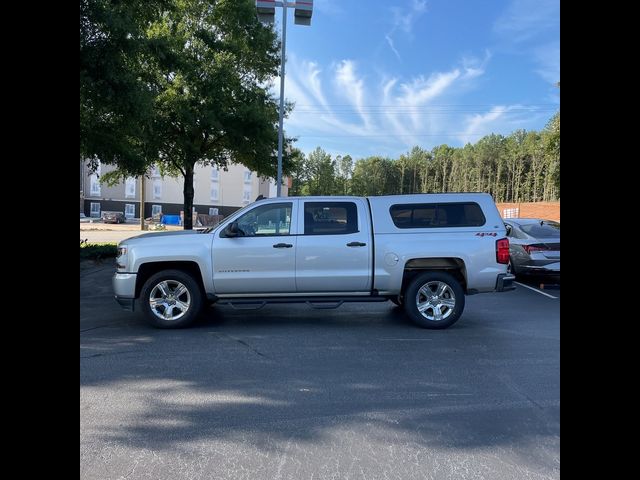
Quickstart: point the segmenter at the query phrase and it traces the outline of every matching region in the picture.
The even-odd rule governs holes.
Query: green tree
[[[229,163],[241,163],[262,176],[275,177],[277,160],[278,105],[269,91],[270,83],[279,72],[279,46],[273,26],[264,26],[257,20],[254,1],[248,0],[173,0],[145,2],[137,0],[129,2],[85,0],[81,8],[81,154],[117,165],[118,169],[112,176],[112,180],[145,172],[149,164],[157,164],[163,174],[180,175],[184,180],[184,212],[191,212],[193,203],[193,174],[196,165],[214,164],[224,169]],[[110,54],[103,69],[91,67],[91,62],[99,60],[102,52]],[[283,170],[287,173],[291,166],[291,155],[284,153]],[[112,81],[105,87],[102,78],[105,71],[110,72]],[[184,228],[192,229],[192,216],[186,214]],[[289,152],[290,139],[285,139],[285,152]]]
[[[290,169],[289,174],[292,180],[292,185],[289,191],[289,196],[298,196],[302,195],[302,189],[306,182],[306,171],[305,166],[306,162],[306,158],[303,152],[296,148],[292,148],[290,154]]]
[[[156,133],[161,139],[159,162],[169,174],[180,174],[184,179],[184,212],[191,212],[193,203],[193,175],[196,164],[214,164],[223,169],[230,163],[240,163],[262,176],[275,177],[278,122],[278,105],[269,91],[269,82],[278,73],[279,59],[278,43],[273,28],[265,26],[256,19],[255,3],[250,0],[175,0],[176,9],[165,12],[160,21],[152,24],[148,32],[149,38],[162,47],[159,55],[149,56],[148,68],[153,74],[153,84],[156,92],[155,105],[157,113]],[[290,155],[284,155],[283,170],[288,173],[290,167]],[[184,229],[192,229],[191,215],[185,215]]]
[[[155,157],[157,148],[152,130],[154,93],[150,87],[141,59],[155,49],[146,34],[149,25],[160,18],[161,13],[171,7],[168,0],[132,0],[125,2],[114,0],[80,0],[80,159],[90,159],[90,168],[95,168],[98,160],[110,164],[116,164],[135,175],[143,174],[148,156]]]
[[[388,158],[374,156],[356,161],[353,171],[352,180],[352,190],[354,195],[363,196],[367,196],[391,194],[399,193],[400,189],[400,171],[397,166],[395,161]]]
[[[336,194],[349,195],[350,191],[350,183],[353,172],[353,160],[350,155],[336,156],[336,167],[337,177],[336,179],[337,187]]]
[[[441,146],[434,147],[431,152],[434,159],[434,162],[439,174],[439,190],[437,185],[435,189],[433,191],[439,191],[443,193],[449,191],[450,176],[452,168],[452,159],[455,149],[447,145],[439,145]]]
[[[547,171],[544,198],[560,198],[560,111],[550,119],[542,133],[542,140],[547,161]]]
[[[330,195],[334,194],[336,186],[336,167],[335,162],[327,152],[318,147],[308,155],[304,164],[304,170],[303,177],[305,181],[302,190],[302,195]]]

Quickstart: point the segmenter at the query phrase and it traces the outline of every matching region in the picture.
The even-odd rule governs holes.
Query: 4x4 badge
[[[486,232],[488,233],[482,232],[478,232],[480,233],[476,233],[476,236],[484,237],[485,236],[493,236],[493,237],[497,236],[497,232]]]

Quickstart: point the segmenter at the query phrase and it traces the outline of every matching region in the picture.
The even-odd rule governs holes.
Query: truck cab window
[[[260,236],[289,235],[291,222],[292,203],[279,203],[264,205],[253,209],[243,215],[237,219],[238,226],[243,233],[245,237]]]
[[[304,235],[325,235],[348,234],[358,232],[358,221],[356,204],[352,202],[306,202],[304,209]]]

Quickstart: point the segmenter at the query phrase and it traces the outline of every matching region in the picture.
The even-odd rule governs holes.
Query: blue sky
[[[429,149],[444,142],[455,147],[476,141],[488,132],[507,134],[517,129],[541,129],[559,107],[559,89],[553,85],[559,80],[559,0],[315,0],[311,27],[295,25],[291,10],[288,17],[285,98],[296,103],[294,111],[285,121],[286,135],[299,137],[297,146],[307,153],[319,146],[334,156],[350,154],[355,159],[373,155],[397,157],[416,145]],[[276,28],[281,31],[281,9],[276,9]],[[277,78],[273,91],[279,97],[279,82]]]

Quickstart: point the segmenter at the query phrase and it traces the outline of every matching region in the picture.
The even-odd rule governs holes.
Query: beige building
[[[269,198],[276,196],[276,185],[273,179],[262,178],[242,165],[231,164],[226,171],[209,166],[196,167],[194,178],[194,197],[193,202],[195,211],[200,214],[221,215],[225,216],[255,200],[260,195]],[[88,217],[100,217],[102,211],[122,211],[127,218],[140,218],[140,178],[132,178],[112,187],[100,183],[100,176],[114,168],[107,165],[100,165],[95,173],[91,174],[86,166],[82,165],[81,199],[83,198],[83,213]],[[145,219],[159,213],[168,214],[179,214],[183,209],[183,178],[162,177],[157,168],[152,168],[145,180]],[[288,196],[287,178],[282,188],[282,196]]]

